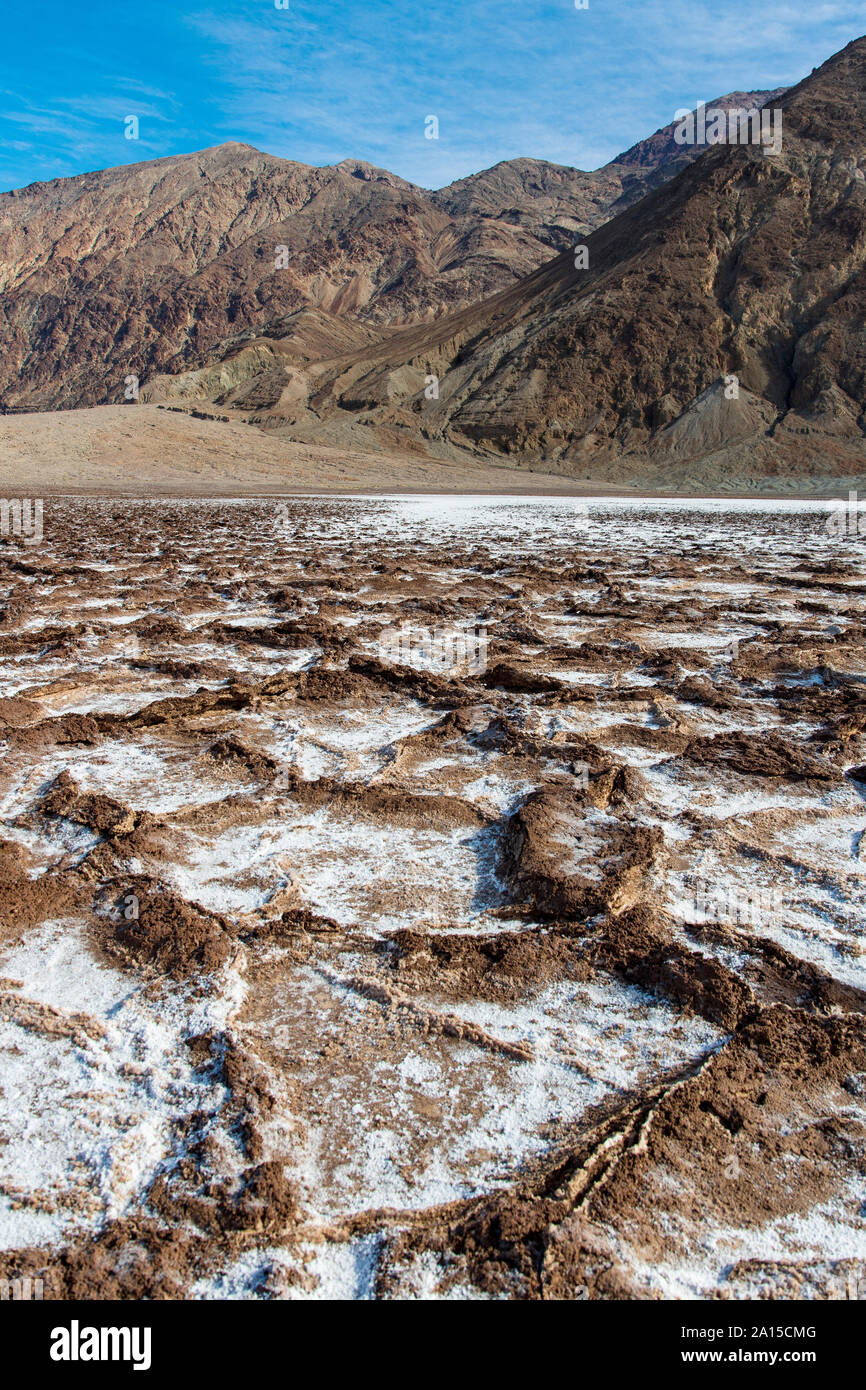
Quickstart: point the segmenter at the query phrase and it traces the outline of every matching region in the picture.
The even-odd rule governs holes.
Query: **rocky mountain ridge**
[[[515,159],[433,193],[356,159],[317,169],[237,144],[36,184],[0,196],[0,409],[53,409],[122,401],[129,375],[140,379],[197,368],[264,334],[286,341],[293,359],[302,363],[357,349],[405,324],[434,321],[516,284],[579,236],[584,236],[681,162],[662,132],[649,154],[638,158],[639,147],[592,174],[531,159]]]

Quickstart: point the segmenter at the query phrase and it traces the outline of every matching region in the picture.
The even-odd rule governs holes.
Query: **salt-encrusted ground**
[[[0,541],[0,1249],[0,1275],[39,1275],[55,1297],[848,1297],[866,1294],[863,1173],[866,1114],[866,645],[863,542],[832,537],[816,504],[392,498],[217,502],[49,501],[41,545]]]

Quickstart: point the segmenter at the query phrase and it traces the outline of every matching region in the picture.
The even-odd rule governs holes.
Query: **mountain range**
[[[365,346],[396,326],[433,321],[515,284],[693,158],[696,151],[673,144],[670,127],[591,174],[533,159],[513,159],[433,193],[358,160],[320,169],[277,158],[240,143],[43,183],[0,195],[0,308],[4,349],[0,366],[0,400],[7,408],[54,409],[123,400],[125,376],[176,372],[231,352],[239,342],[267,335],[291,346],[299,361]],[[752,103],[772,94],[733,94],[721,102]]]
[[[432,193],[357,160],[317,170],[237,144],[47,183],[0,195],[0,266],[4,351],[0,365],[0,400],[6,410],[47,410],[122,401],[130,377],[143,383],[139,399],[246,422],[289,439],[361,449],[397,449],[444,457],[468,456],[554,470],[581,480],[645,478],[677,487],[734,474],[740,478],[866,475],[866,41],[859,38],[790,90],[730,94],[709,104],[725,110],[758,106],[782,113],[782,147],[775,155],[757,144],[682,145],[669,125],[591,174],[530,159],[512,160]]]

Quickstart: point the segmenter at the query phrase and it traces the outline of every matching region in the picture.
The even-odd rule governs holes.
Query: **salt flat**
[[[819,502],[396,495],[371,498],[46,498],[41,544],[0,541],[0,1273],[38,1275],[56,1296],[526,1298],[838,1296],[866,1271],[862,1183],[866,1153],[866,889],[866,647],[864,542],[833,538]],[[483,660],[459,659],[483,633]]]

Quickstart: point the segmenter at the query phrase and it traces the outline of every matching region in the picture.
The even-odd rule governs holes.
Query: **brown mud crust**
[[[42,544],[0,541],[0,1278],[42,1278],[46,1299],[347,1298],[665,1299],[841,1298],[866,1285],[866,886],[866,568],[859,546],[828,541],[821,513],[790,507],[602,503],[575,517],[571,502],[343,500],[151,502],[47,501]],[[461,659],[460,640],[482,632],[484,660]]]

